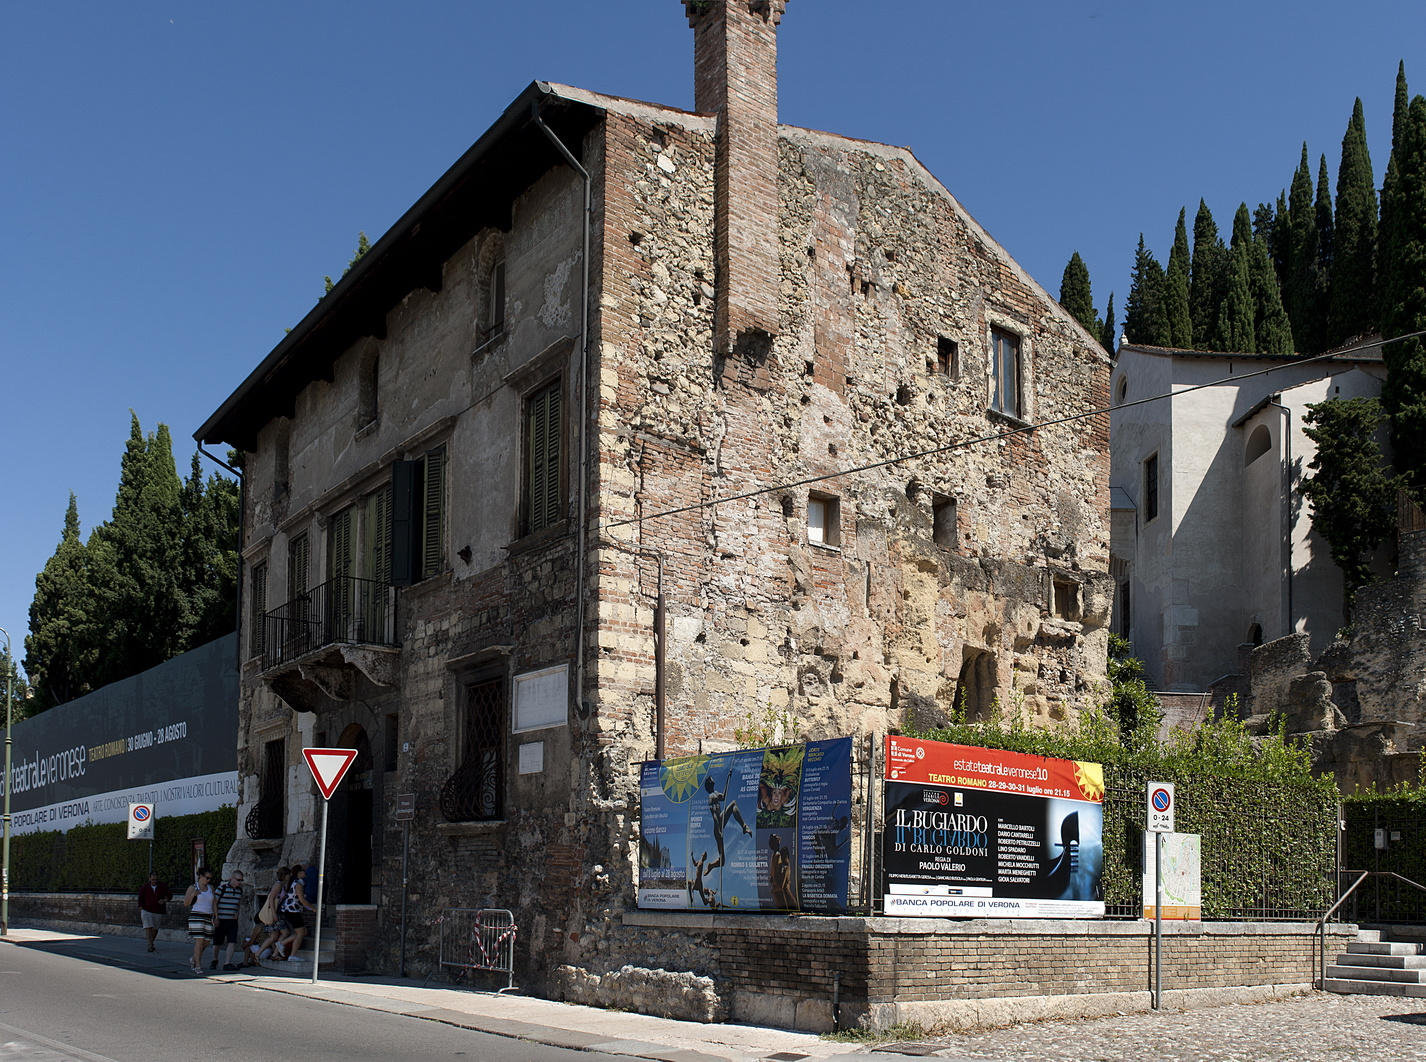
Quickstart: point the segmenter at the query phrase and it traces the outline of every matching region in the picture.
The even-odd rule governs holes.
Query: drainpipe
[[[1286,562],[1287,626],[1286,634],[1291,635],[1294,631],[1293,572],[1294,567],[1292,505],[1293,479],[1291,435],[1292,414],[1290,408],[1281,403],[1281,393],[1271,396],[1268,405],[1282,411],[1284,418],[1284,426],[1282,430],[1284,460],[1283,467],[1283,514]]]
[[[243,556],[245,523],[245,483],[242,471],[208,452],[200,445],[197,451],[210,460],[231,472],[237,479],[239,490],[239,517],[236,578],[235,585],[235,631],[237,635],[235,652],[237,673],[241,676],[242,666],[242,635],[241,631],[242,609],[242,593],[244,570]]]
[[[590,708],[585,700],[586,658],[585,636],[586,606],[585,596],[587,533],[588,451],[587,428],[588,414],[590,256],[592,196],[590,175],[560,139],[541,119],[538,102],[533,102],[531,110],[532,121],[549,139],[567,163],[583,179],[582,264],[582,282],[579,379],[580,391],[580,411],[578,427],[578,498],[576,588],[576,708],[580,718],[587,718]]]

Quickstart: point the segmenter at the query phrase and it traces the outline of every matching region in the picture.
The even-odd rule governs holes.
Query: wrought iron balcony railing
[[[337,577],[312,588],[302,595],[267,613],[264,622],[263,669],[269,670],[325,647],[340,644],[396,647],[396,590],[388,584],[358,577]]]

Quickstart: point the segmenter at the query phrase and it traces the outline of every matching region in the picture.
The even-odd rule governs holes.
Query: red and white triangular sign
[[[324,798],[329,800],[357,755],[357,750],[341,748],[304,748],[302,751],[314,778]]]

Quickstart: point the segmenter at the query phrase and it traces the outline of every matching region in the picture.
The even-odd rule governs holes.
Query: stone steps
[[[1380,930],[1361,930],[1358,939],[1347,944],[1346,952],[1337,956],[1333,963],[1327,966],[1322,989],[1343,994],[1368,994],[1426,998],[1426,951],[1420,943],[1401,941],[1382,941]]]

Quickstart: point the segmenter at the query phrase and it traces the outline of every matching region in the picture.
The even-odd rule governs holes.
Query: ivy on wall
[[[65,832],[49,831],[14,836],[11,841],[10,884],[12,891],[69,892],[135,892],[147,881],[149,842],[127,840],[127,824],[122,822],[76,826]],[[192,881],[191,840],[204,839],[207,859],[217,874],[236,835],[236,808],[224,807],[214,811],[156,819],[154,844],[154,868],[177,896]]]

